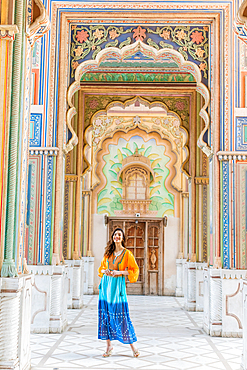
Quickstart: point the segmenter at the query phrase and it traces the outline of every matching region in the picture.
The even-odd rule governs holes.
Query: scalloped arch
[[[90,170],[92,171],[92,175],[94,179],[92,182],[93,187],[98,186],[100,180],[97,174],[97,167],[95,159],[100,151],[101,151],[105,141],[114,136],[118,132],[122,132],[123,134],[127,134],[134,130],[138,129],[148,134],[156,132],[160,136],[162,140],[169,142],[171,147],[172,153],[177,157],[176,164],[180,154],[178,153],[173,141],[169,136],[163,134],[158,130],[156,130],[152,127],[148,128],[143,127],[138,124],[135,127],[127,125],[126,127],[118,128],[111,131],[111,133],[106,132],[102,135],[102,139],[98,145],[95,153],[92,146],[92,141],[93,123],[97,118],[107,114],[113,107],[123,107],[124,109],[131,105],[138,99],[142,104],[147,106],[149,109],[156,106],[162,107],[165,113],[169,116],[173,116],[181,123],[180,117],[174,112],[169,110],[167,106],[162,102],[148,102],[144,97],[137,96],[124,102],[116,101],[110,102],[104,110],[100,110],[93,115],[91,119],[91,123],[86,129],[84,135],[85,147],[84,145],[83,154],[84,160],[88,166],[84,171],[83,176]],[[183,147],[181,148],[184,152],[185,158],[184,160],[177,169],[176,176],[180,172],[184,173],[188,178],[190,177],[189,173],[186,171],[185,166],[189,159],[189,149],[187,145],[188,141],[188,134],[187,130],[183,127],[179,125],[179,129],[183,136]],[[175,185],[171,185],[177,190],[180,191]],[[136,114],[133,112],[133,116]]]
[[[151,58],[156,62],[159,62],[167,58],[171,59],[178,64],[180,71],[188,72],[192,74],[196,81],[196,90],[204,97],[204,104],[199,113],[199,114],[205,123],[205,126],[203,130],[200,134],[197,142],[198,146],[207,156],[211,156],[212,150],[203,139],[204,134],[209,128],[209,123],[210,123],[208,114],[206,110],[209,103],[209,92],[206,86],[201,81],[201,74],[197,65],[190,61],[186,61],[180,53],[175,50],[165,48],[158,50],[151,46],[145,44],[139,40],[134,43],[120,49],[113,47],[106,48],[99,52],[95,60],[91,60],[83,62],[78,66],[75,72],[75,81],[68,87],[68,102],[69,108],[67,112],[67,125],[73,135],[65,147],[64,152],[67,153],[77,144],[78,139],[72,127],[71,122],[72,119],[77,112],[73,104],[72,99],[76,91],[80,90],[80,81],[83,74],[89,71],[98,70],[102,62],[108,59],[115,59],[120,61],[132,56],[138,51]]]

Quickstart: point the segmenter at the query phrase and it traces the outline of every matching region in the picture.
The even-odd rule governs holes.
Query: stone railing
[[[83,303],[84,283],[85,278],[84,269],[84,260],[79,259],[81,260],[65,260],[66,265],[68,265],[68,296],[67,307],[70,308],[78,309],[82,307]]]
[[[31,316],[31,332],[36,333],[61,333],[67,327],[67,307],[68,285],[68,265],[60,265],[56,266],[46,265],[39,266],[33,265],[28,266],[30,272],[34,274],[33,298]]]
[[[34,282],[34,277],[32,274],[28,274],[15,278],[0,278],[0,369],[14,369],[25,370],[30,368],[31,360],[30,337],[31,311],[31,304],[32,286]]]

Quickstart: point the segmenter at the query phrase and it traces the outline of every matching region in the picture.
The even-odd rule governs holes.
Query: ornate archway
[[[197,144],[204,151],[207,156],[209,156],[211,152],[210,148],[203,138],[209,127],[209,117],[207,112],[207,108],[209,103],[209,92],[206,86],[201,81],[201,74],[198,66],[194,63],[189,61],[185,61],[182,55],[175,50],[165,48],[158,50],[151,46],[145,44],[139,40],[134,43],[134,44],[126,46],[121,49],[112,47],[106,48],[99,52],[95,60],[91,60],[83,62],[76,68],[75,75],[75,81],[68,87],[68,102],[69,108],[67,112],[67,125],[72,134],[71,138],[63,150],[67,153],[79,142],[77,136],[71,124],[71,120],[77,112],[73,102],[73,97],[76,91],[80,89],[80,84],[82,76],[89,71],[97,71],[103,62],[115,60],[120,63],[131,58],[137,53],[141,53],[152,60],[154,64],[160,62],[170,60],[174,62],[176,66],[175,70],[178,72],[185,72],[189,73],[194,77],[196,84],[196,90],[200,93],[204,100],[204,103],[201,108],[199,114],[205,124],[205,126],[199,136]]]

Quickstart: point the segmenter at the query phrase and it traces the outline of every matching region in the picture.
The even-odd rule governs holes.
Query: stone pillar
[[[221,269],[214,269],[206,268],[204,275],[204,320],[203,327],[206,333],[212,336],[222,336],[222,286],[221,273]]]
[[[196,263],[196,311],[203,311],[204,309],[204,298],[203,277],[203,272],[204,268],[208,265],[205,263],[198,263],[200,262]]]
[[[68,266],[64,265],[52,266],[47,265],[45,266],[37,266],[29,265],[30,271],[34,273],[33,300],[31,318],[31,332],[36,333],[59,333],[63,332],[67,325],[67,312],[68,278]]]
[[[82,259],[84,262],[84,294],[93,294],[94,275],[94,257],[82,257]]]
[[[188,295],[187,290],[188,290],[187,288],[188,272],[188,264],[186,260],[185,263],[183,265],[183,285],[184,299],[185,303],[187,299],[187,293]]]
[[[83,302],[84,282],[84,260],[79,259],[81,260],[66,260],[65,262],[68,266],[68,275],[69,283],[68,296],[67,307],[70,308],[76,308],[74,309],[80,308],[83,306]]]
[[[204,310],[203,313],[203,328],[206,333],[209,334],[210,330],[209,328],[210,326],[210,309],[209,290],[209,282],[210,278],[209,269],[206,267],[203,272],[203,306]]]
[[[222,337],[242,337],[243,333],[243,304],[242,297],[243,281],[242,277],[245,276],[246,271],[242,270],[232,270],[222,269],[221,273],[222,275]]]
[[[176,283],[176,293],[175,291],[176,296],[180,297],[184,296],[184,264],[186,261],[186,259],[176,259],[177,278]]]
[[[244,270],[214,269],[205,268],[204,273],[204,324],[203,326],[206,333],[212,336],[235,337],[242,337],[243,329],[243,310],[242,291],[243,281],[242,277],[244,276],[246,271]]]
[[[196,307],[196,263],[194,262],[187,262],[187,293],[185,297],[185,306],[186,310],[191,311],[195,311]]]
[[[243,297],[242,295],[243,303],[243,344],[242,363],[242,368],[243,370],[247,370],[247,277],[245,277],[245,278],[243,281]]]
[[[33,275],[24,275],[17,278],[0,278],[0,369],[23,370],[29,369],[31,365],[30,334],[31,308],[31,296],[33,280]]]

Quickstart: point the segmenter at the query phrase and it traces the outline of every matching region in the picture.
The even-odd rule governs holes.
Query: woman
[[[103,357],[108,357],[112,354],[113,348],[110,340],[119,340],[120,342],[130,344],[134,357],[139,357],[139,352],[132,343],[137,341],[133,325],[130,318],[126,293],[125,279],[125,275],[128,275],[129,282],[133,283],[137,281],[139,273],[139,269],[137,264],[133,255],[129,250],[125,248],[125,238],[123,230],[116,227],[105,249],[104,257],[99,268],[99,276],[102,278],[99,287],[99,302],[98,309],[99,315],[98,338],[107,341],[107,347]]]

